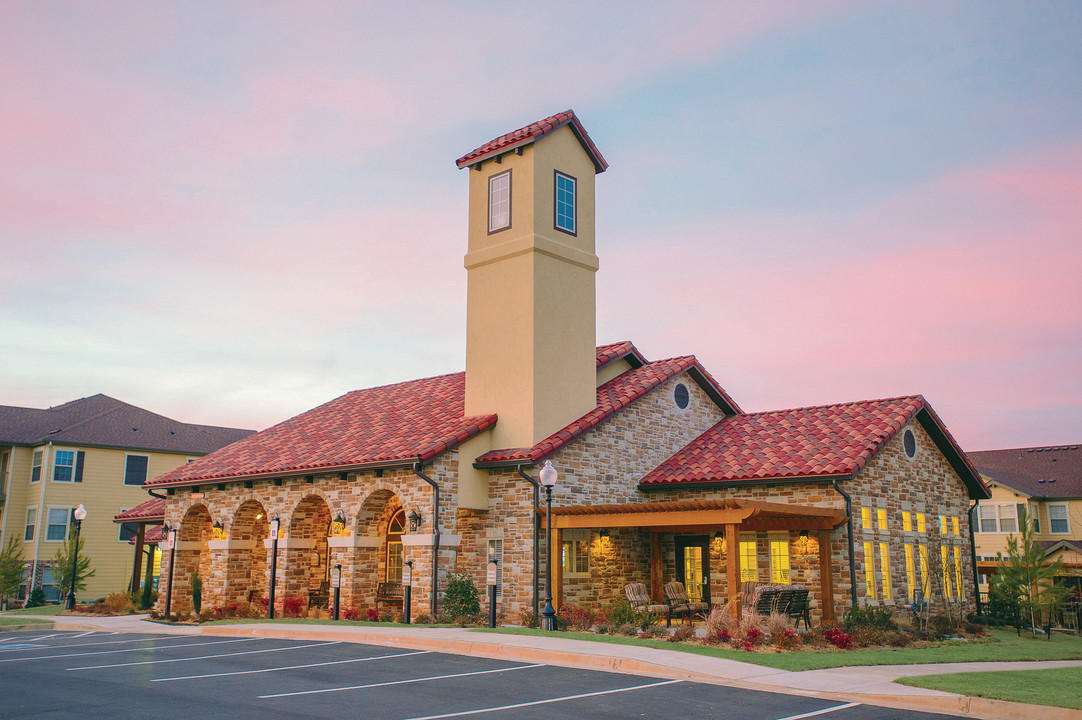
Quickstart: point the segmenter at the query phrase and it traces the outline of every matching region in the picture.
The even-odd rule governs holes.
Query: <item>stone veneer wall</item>
[[[202,497],[192,498],[193,488],[179,488],[167,499],[165,521],[171,527],[182,527],[173,581],[172,608],[177,613],[190,611],[190,573],[198,567],[204,578],[204,608],[235,602],[247,592],[230,586],[241,572],[228,569],[243,562],[236,553],[259,553],[259,543],[269,547],[271,543],[255,537],[251,547],[209,550],[203,533],[209,533],[209,518],[221,519],[228,532],[244,503],[256,503],[267,519],[278,515],[282,522],[277,563],[276,612],[280,612],[285,594],[305,594],[325,576],[327,563],[343,565],[341,607],[354,607],[361,611],[374,606],[376,583],[381,581],[385,551],[386,513],[399,502],[407,514],[415,510],[423,517],[419,530],[403,537],[404,560],[413,560],[413,615],[428,613],[431,582],[433,531],[433,488],[407,468],[385,470],[380,478],[372,471],[348,473],[344,481],[338,473],[315,475],[311,484],[303,476],[284,478],[279,486],[271,480],[254,481],[252,489],[237,483],[227,483],[221,490],[216,482],[199,487]],[[457,452],[448,452],[435,459],[423,472],[440,485],[440,520],[441,540],[438,587],[442,587],[457,558]],[[380,537],[380,546],[327,547],[326,522],[340,513],[347,519],[347,527],[355,538]],[[170,562],[168,549],[164,547],[158,608],[163,609]],[[264,568],[269,577],[271,550],[265,549],[266,563],[247,561],[256,570]],[[199,518],[200,548],[192,547],[193,518]],[[252,581],[258,597],[263,597],[268,584]],[[323,554],[317,566],[311,563],[313,551]]]

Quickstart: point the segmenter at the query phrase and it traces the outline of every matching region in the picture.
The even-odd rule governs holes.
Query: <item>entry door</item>
[[[685,585],[690,601],[710,603],[710,591],[708,538],[704,536],[679,536],[675,539],[677,579]]]

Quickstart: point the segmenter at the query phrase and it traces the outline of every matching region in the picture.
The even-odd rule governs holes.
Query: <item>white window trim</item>
[[[787,584],[791,583],[793,571],[792,566],[792,556],[788,532],[770,532],[768,536],[769,557],[771,582],[774,582],[775,572],[779,569],[775,567],[775,562],[774,543],[784,544],[786,551],[787,568],[784,570],[788,574],[789,580]]]
[[[26,512],[24,516],[23,535],[24,539],[23,542],[26,543],[34,542],[38,536],[40,528],[40,514],[38,505],[32,505],[26,507]],[[35,513],[34,532],[32,537],[28,539],[25,538],[25,532],[28,525],[26,519],[32,509]]]
[[[67,486],[75,484],[75,479],[78,468],[78,449],[72,447],[54,446],[53,451],[53,458],[49,482]],[[66,481],[55,480],[57,470],[60,466],[57,461],[59,452],[72,452],[71,479]]]
[[[562,544],[572,543],[572,550],[576,547],[575,543],[584,541],[587,545],[587,568],[586,572],[576,572],[564,571],[563,576],[569,578],[583,578],[590,577],[592,568],[590,543],[591,541],[591,531],[588,529],[569,529],[563,531],[561,539]],[[572,558],[571,566],[574,567],[577,563],[573,562],[577,555]],[[561,555],[563,551],[563,547],[561,547]],[[561,556],[561,565],[563,559]]]
[[[132,457],[144,457],[147,461],[146,471],[143,483],[145,483],[151,479],[150,468],[150,455],[146,453],[125,453],[125,459],[124,468],[121,480],[124,487],[142,487],[143,485],[128,484],[126,481],[127,479],[127,475],[128,459]]]
[[[1017,503],[1005,502],[993,502],[979,501],[978,506],[978,532],[982,534],[1017,534],[1019,531],[1019,521],[1017,509]],[[996,508],[996,530],[992,531],[983,529],[983,518],[981,514],[981,508]],[[1002,530],[1002,524],[1003,519],[1010,519],[1014,521],[1015,529],[1011,530]],[[1009,507],[1010,511],[1009,515],[1004,515],[1002,511],[1002,507]]]
[[[73,506],[60,506],[48,505],[46,511],[44,518],[45,532],[41,539],[43,542],[56,543],[64,543],[69,540],[72,521],[71,521]],[[54,510],[63,510],[66,512],[65,531],[64,538],[60,540],[50,539],[48,535],[49,526],[55,523],[49,523],[49,513]]]
[[[493,175],[488,178],[488,195],[486,205],[486,223],[488,234],[493,234],[510,228],[512,224],[512,186],[511,169]],[[507,181],[507,218],[505,223],[497,226],[493,226],[493,183],[497,180],[505,177]]]
[[[45,448],[38,448],[33,451],[31,462],[30,484],[34,483],[41,482],[45,467]],[[38,480],[33,480],[33,473],[35,466],[39,471]],[[35,465],[35,461],[40,459],[40,463]]]
[[[1071,533],[1069,503],[1063,502],[1057,503],[1047,502],[1046,505],[1049,519],[1047,533],[1057,535],[1068,535]],[[1052,514],[1052,508],[1059,507],[1064,508],[1064,518],[1061,519],[1067,523],[1067,529],[1063,532],[1059,532],[1053,531]]]

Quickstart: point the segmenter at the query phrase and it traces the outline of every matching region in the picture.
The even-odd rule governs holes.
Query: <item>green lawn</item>
[[[908,685],[973,696],[1027,703],[1082,709],[1082,667],[1056,669],[962,673],[902,678],[896,682]]]
[[[16,626],[32,624],[52,625],[51,621],[45,619],[30,617],[10,617],[0,616],[0,628],[7,626]]]
[[[36,607],[16,609],[5,611],[4,614],[8,616],[23,616],[27,615],[48,616],[59,614],[63,609],[63,605],[48,605]]]
[[[770,651],[752,653],[726,648],[690,645],[659,640],[640,640],[628,637],[569,632],[559,633],[563,638],[660,648],[740,661],[786,670],[797,671],[846,666],[1024,660],[1047,660],[1082,659],[1082,638],[1056,634],[1051,642],[1042,639],[1034,640],[1024,636],[1020,638],[1012,631],[993,630],[989,641],[969,643],[954,641],[945,642],[935,647],[889,649],[805,651],[778,653]],[[497,632],[545,635],[544,631],[521,628],[476,629],[477,632]]]

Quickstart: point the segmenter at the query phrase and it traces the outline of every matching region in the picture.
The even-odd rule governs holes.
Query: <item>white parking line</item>
[[[841,710],[860,706],[860,703],[853,702],[823,709],[816,711],[790,716],[778,719],[779,720],[802,720],[802,719],[829,713]]]
[[[397,654],[325,662],[308,664],[251,670],[216,673],[197,675],[160,678],[153,678],[150,682],[160,682],[208,678],[261,673],[274,672],[285,670],[301,669],[321,666],[397,658],[415,655],[431,653],[433,651],[417,651]]]
[[[683,682],[682,680],[670,680],[649,684],[603,691],[594,692],[515,704],[435,715],[412,718],[408,720],[435,720],[446,718],[502,711],[571,700],[632,691]]]
[[[153,646],[148,648],[133,648],[118,650],[112,650],[77,653],[69,653],[45,656],[27,657],[17,657],[0,659],[0,663],[15,662],[26,662],[38,660],[84,656],[138,652],[156,649]],[[249,642],[262,638],[243,638],[230,640],[208,642],[192,643],[185,645],[174,645],[166,646],[166,649],[207,645],[211,645],[238,642]]]
[[[33,642],[47,639],[58,636],[58,632],[46,635],[28,639],[27,642]]]
[[[95,631],[87,631],[89,632],[85,632],[71,636],[73,640],[74,639],[84,637],[95,634]]]
[[[127,640],[113,640],[109,641],[80,643],[68,645],[51,645],[53,649],[66,648],[90,647],[105,645],[128,644],[140,642],[183,640],[190,639],[186,636],[168,635],[166,636],[148,636]],[[33,641],[35,639],[29,639],[27,642]],[[54,637],[51,635],[44,638]],[[108,633],[112,635],[117,633]]]
[[[338,644],[342,641],[330,641],[301,645],[250,651],[243,651],[204,656],[169,659],[164,659],[123,663],[67,668],[68,671],[83,670],[91,670],[109,668],[149,665],[212,659],[235,656],[276,652],[314,647],[319,647],[334,644]]]
[[[263,695],[256,697],[263,699],[325,693],[364,689],[404,684],[488,674],[543,667],[543,663],[498,669],[454,674],[447,675],[377,683],[363,685],[326,688],[316,690],[291,692],[287,693]]]

